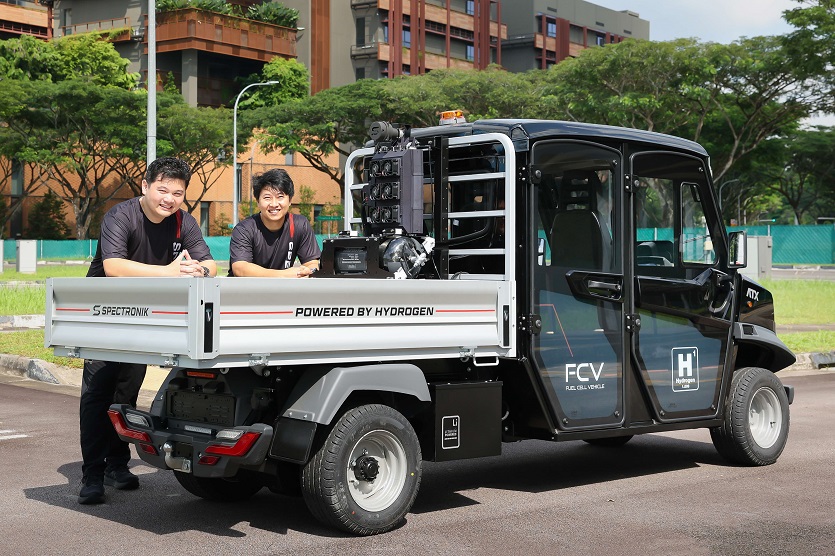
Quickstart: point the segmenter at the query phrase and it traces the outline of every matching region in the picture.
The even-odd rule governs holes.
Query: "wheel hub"
[[[358,480],[372,482],[377,476],[379,472],[379,465],[376,459],[363,453],[356,461],[353,466],[354,475]]]

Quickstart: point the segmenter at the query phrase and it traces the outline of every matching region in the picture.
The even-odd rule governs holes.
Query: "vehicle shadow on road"
[[[67,478],[67,484],[44,486],[23,489],[26,498],[161,535],[175,534],[191,530],[222,537],[245,537],[246,533],[240,530],[242,525],[282,535],[294,530],[320,537],[343,537],[339,532],[320,524],[308,511],[302,499],[275,494],[265,488],[249,500],[231,503],[211,502],[194,496],[183,489],[173,476],[174,471],[164,471],[134,461],[131,468],[140,478],[140,488],[133,491],[119,491],[107,485],[105,503],[97,505],[78,505],[77,498],[81,485],[81,461],[61,465],[57,470]]]
[[[503,445],[503,456],[445,463],[425,462],[421,491],[412,509],[413,513],[425,513],[479,504],[460,492],[480,488],[488,488],[520,492],[539,493],[693,468],[703,465],[730,465],[720,457],[711,443],[652,435],[642,435],[619,447],[605,447],[593,446],[581,441],[555,443],[533,440]]]

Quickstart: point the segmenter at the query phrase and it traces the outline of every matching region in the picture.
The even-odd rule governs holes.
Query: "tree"
[[[329,157],[335,153],[346,157],[351,151],[353,145],[362,145],[367,139],[368,124],[381,118],[386,95],[385,81],[361,80],[351,84],[325,90],[304,99],[287,102],[279,106],[263,108],[253,115],[250,127],[261,127],[264,131],[256,135],[266,153],[277,149],[284,153],[291,151],[297,152],[316,169],[325,173],[340,185],[340,191],[344,193],[344,178],[342,169],[339,165],[333,166],[329,164]]]
[[[729,45],[702,43],[687,39],[661,43],[633,40],[583,51],[579,56],[552,67],[543,78],[543,110],[547,116],[639,128],[682,136],[704,144],[712,154],[715,180],[719,180],[729,172],[735,164],[770,136],[791,131],[801,119],[825,105],[825,91],[815,79],[816,75],[792,63],[779,37],[755,37],[742,39]]]
[[[829,91],[829,104],[824,111],[835,111],[835,74],[831,71],[835,64],[835,45],[831,39],[835,34],[835,0],[795,0],[800,6],[784,12],[784,19],[797,29],[781,38],[792,64],[811,74],[817,74]]]
[[[12,79],[26,81],[50,81],[79,80],[88,81],[100,85],[109,85],[128,90],[136,87],[139,80],[139,74],[126,72],[130,62],[120,56],[111,43],[98,33],[86,33],[77,35],[68,35],[47,43],[25,34],[19,38],[0,41],[0,76]]]
[[[158,135],[162,141],[158,144],[159,152],[166,156],[175,156],[185,160],[189,165],[193,173],[192,185],[195,177],[202,187],[196,196],[192,193],[187,195],[185,202],[188,211],[193,212],[205,195],[217,182],[222,174],[217,166],[230,166],[232,161],[232,147],[229,143],[232,136],[233,126],[231,111],[225,108],[191,107],[180,101],[162,109],[159,114]]]
[[[115,169],[117,161],[133,156],[135,145],[144,138],[144,94],[128,91],[114,86],[102,86],[80,81],[66,81],[58,83],[38,83],[24,82],[11,84],[7,81],[0,81],[0,97],[4,96],[6,90],[18,87],[26,101],[22,106],[7,111],[5,122],[20,143],[17,158],[38,164],[49,174],[51,186],[63,200],[72,205],[76,220],[76,238],[86,239],[92,218],[126,183]]]
[[[768,139],[756,153],[751,170],[747,177],[750,183],[776,195],[790,209],[794,225],[813,222],[815,218],[803,218],[810,212],[814,212],[820,205],[819,200],[827,196],[827,192],[832,190],[831,177],[835,171],[835,128],[818,128],[814,130],[797,131],[787,136]]]
[[[63,202],[53,191],[47,191],[43,198],[34,204],[29,214],[26,236],[31,239],[60,240],[67,239],[70,234],[70,229],[66,222]]]

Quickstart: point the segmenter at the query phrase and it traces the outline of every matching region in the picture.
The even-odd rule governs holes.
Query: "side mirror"
[[[734,231],[729,233],[729,245],[728,268],[734,269],[745,268],[747,265],[747,233],[744,231]]]

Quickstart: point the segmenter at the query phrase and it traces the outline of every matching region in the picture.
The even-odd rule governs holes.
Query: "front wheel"
[[[316,518],[325,523],[354,534],[371,535],[385,532],[395,527],[410,509],[415,499],[420,485],[422,458],[418,439],[409,421],[401,414],[388,406],[373,404],[350,409],[334,425],[321,446],[302,471],[302,492],[307,505]]]
[[[759,466],[772,464],[778,459],[786,444],[789,428],[789,403],[784,387],[778,378],[768,369],[751,367],[737,370],[733,377],[722,426],[711,428],[711,437],[718,452],[729,461],[746,465]]]

